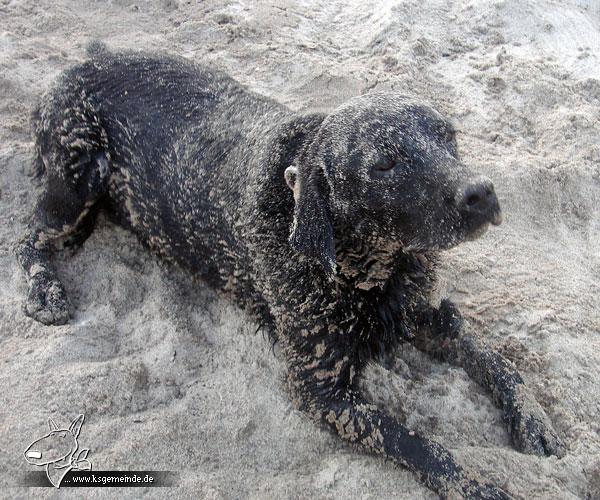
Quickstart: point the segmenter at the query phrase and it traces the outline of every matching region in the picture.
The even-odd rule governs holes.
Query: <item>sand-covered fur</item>
[[[0,429],[5,456],[0,481],[12,497],[30,497],[33,490],[22,488],[22,476],[32,470],[22,453],[51,417],[64,426],[80,413],[87,415],[82,431],[94,469],[173,470],[182,472],[178,489],[119,489],[122,498],[178,496],[184,498],[435,498],[412,473],[374,455],[349,449],[336,436],[309,423],[302,412],[294,410],[281,383],[287,369],[276,344],[274,357],[249,316],[185,272],[152,258],[133,235],[99,215],[94,231],[77,252],[57,252],[52,261],[73,305],[73,318],[65,325],[48,327],[30,319],[20,309],[28,290],[12,249],[30,220],[37,194],[30,179],[34,147],[28,121],[36,101],[62,71],[84,60],[87,41],[98,37],[114,48],[165,50],[203,64],[206,60],[252,89],[286,104],[296,112],[330,111],[357,95],[390,90],[428,101],[456,123],[460,153],[467,165],[493,179],[506,221],[481,238],[446,251],[438,267],[437,295],[449,296],[472,326],[514,363],[569,449],[561,460],[516,452],[502,423],[502,413],[460,367],[432,361],[407,343],[390,353],[385,366],[369,363],[359,386],[381,409],[406,421],[406,426],[443,444],[461,464],[475,469],[484,477],[523,498],[564,499],[596,498],[600,492],[597,394],[600,390],[598,315],[600,308],[598,143],[599,19],[594,1],[395,2],[386,0],[371,4],[315,0],[300,3],[205,1],[121,0],[93,2],[13,0],[0,4],[0,331],[3,353],[0,374]],[[108,499],[117,490],[89,488],[86,496]],[[60,497],[79,498],[82,492],[66,488]],[[36,496],[52,497],[51,490],[35,489]]]
[[[90,47],[90,60],[63,73],[55,86],[42,99],[32,118],[36,145],[35,168],[44,185],[32,220],[16,251],[30,287],[24,311],[44,324],[63,324],[69,319],[69,300],[50,262],[51,251],[66,240],[81,243],[90,235],[98,209],[105,209],[112,218],[160,256],[196,274],[213,287],[232,296],[281,343],[288,370],[288,388],[296,407],[331,427],[346,440],[387,457],[415,471],[427,485],[442,496],[497,499],[510,497],[460,466],[442,446],[407,429],[398,419],[379,409],[357,389],[357,378],[370,360],[381,358],[402,341],[415,341],[415,346],[465,367],[469,375],[491,391],[518,449],[541,455],[564,455],[564,448],[545,413],[525,389],[524,382],[512,364],[497,353],[486,349],[474,334],[464,334],[459,311],[447,300],[438,309],[430,303],[438,252],[482,235],[490,224],[501,224],[501,209],[491,181],[474,174],[459,160],[454,127],[430,107],[396,93],[374,93],[354,98],[327,114],[296,115],[285,107],[248,90],[223,73],[189,63],[184,59],[140,53],[112,53],[98,43]]]

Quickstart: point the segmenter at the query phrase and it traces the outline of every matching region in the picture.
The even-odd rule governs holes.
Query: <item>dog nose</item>
[[[492,182],[488,179],[479,179],[479,180],[466,186],[462,193],[458,205],[460,210],[469,217],[480,218],[490,222],[495,225],[501,224],[502,218],[499,203]]]

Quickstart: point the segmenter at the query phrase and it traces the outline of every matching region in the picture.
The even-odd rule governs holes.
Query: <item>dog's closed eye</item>
[[[404,153],[399,153],[392,159],[387,159],[382,161],[378,163],[374,166],[374,170],[380,172],[388,172],[399,166],[412,166],[412,158],[408,154]]]

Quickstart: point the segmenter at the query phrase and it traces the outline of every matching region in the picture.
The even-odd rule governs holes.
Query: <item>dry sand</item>
[[[83,58],[86,42],[97,37],[113,48],[160,49],[218,66],[252,88],[300,110],[329,109],[351,96],[377,89],[393,89],[425,99],[456,120],[463,159],[494,180],[505,214],[505,223],[478,240],[446,253],[439,295],[449,295],[478,328],[517,365],[568,446],[568,455],[560,460],[516,453],[488,396],[460,370],[432,362],[409,348],[402,349],[388,368],[371,368],[364,386],[382,406],[451,449],[458,459],[524,499],[600,498],[600,5],[595,1],[485,1],[431,2],[306,0],[301,2],[144,0],[88,1],[0,0],[0,339],[2,347],[0,370],[0,495],[8,497],[85,497],[278,498],[435,498],[412,474],[372,456],[351,449],[292,409],[283,387],[284,364],[241,312],[182,271],[166,267],[141,248],[132,236],[101,218],[93,235],[75,255],[60,255],[55,262],[77,311],[69,325],[47,328],[27,318],[20,308],[27,288],[11,251],[31,213],[35,192],[30,178],[32,150],[27,118],[34,101],[60,71]],[[149,469],[182,471],[180,487],[170,490],[66,490],[17,488],[22,473],[35,468],[25,463],[22,451],[43,432],[48,415],[65,425],[80,412],[87,416],[79,439],[95,469]]]

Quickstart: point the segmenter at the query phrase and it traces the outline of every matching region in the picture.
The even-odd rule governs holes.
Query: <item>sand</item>
[[[27,119],[35,100],[61,70],[83,59],[86,43],[96,37],[114,48],[165,50],[222,68],[254,90],[271,96],[297,110],[330,109],[355,95],[378,89],[393,89],[428,101],[454,120],[459,130],[458,143],[465,162],[493,179],[505,214],[505,223],[474,242],[445,253],[438,295],[451,297],[475,327],[516,364],[568,446],[568,455],[561,460],[523,455],[513,449],[498,412],[485,393],[459,369],[431,361],[407,346],[385,367],[370,367],[363,386],[379,404],[452,450],[457,459],[518,496],[529,499],[600,498],[600,8],[595,1],[486,1],[430,2],[305,0],[301,2],[99,0],[95,1],[0,0],[0,388],[0,495],[7,497],[124,498],[380,498],[417,499],[436,497],[410,473],[376,457],[352,449],[292,408],[283,386],[283,360],[242,312],[183,271],[166,266],[141,248],[134,237],[101,217],[93,234],[77,253],[57,255],[56,266],[76,309],[69,325],[48,328],[27,318],[20,309],[27,287],[11,250],[31,214],[36,192],[30,177],[33,150]],[[80,413],[86,414],[79,445],[90,448],[89,459],[95,470],[169,470],[181,472],[179,487],[171,489],[28,489],[20,486],[23,473],[36,469],[22,458],[27,446],[44,432],[48,416],[65,426]]]

